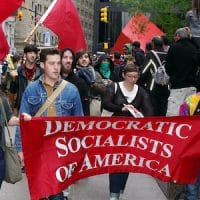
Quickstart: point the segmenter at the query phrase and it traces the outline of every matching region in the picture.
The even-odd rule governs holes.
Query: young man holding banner
[[[68,82],[63,80],[60,78],[61,66],[61,60],[59,52],[57,49],[46,49],[41,52],[40,56],[41,66],[44,70],[44,75],[41,76],[40,79],[29,85],[26,89],[23,95],[20,109],[20,113],[24,113],[29,114],[31,120],[31,116],[83,116],[82,106],[78,90],[74,85]],[[62,192],[58,194],[53,194],[49,197],[45,197],[51,200],[65,200]],[[21,148],[20,133],[16,132],[17,151],[22,151]],[[44,104],[48,105],[47,107],[43,106]],[[52,94],[57,97],[53,98]],[[23,163],[23,156],[21,156],[22,161]],[[45,103],[50,101],[50,103],[48,104]],[[48,185],[45,187],[49,187]]]

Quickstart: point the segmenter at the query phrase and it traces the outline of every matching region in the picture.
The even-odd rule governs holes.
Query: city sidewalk
[[[154,179],[148,175],[140,174],[130,174],[125,192],[125,196],[127,196],[127,200],[167,200]],[[80,181],[73,185],[71,189],[71,200],[109,200],[108,181],[108,176],[107,174],[101,175],[88,178]],[[30,200],[26,178],[24,175],[23,180],[18,183],[13,185],[11,184],[3,183],[2,187],[0,191],[0,200]]]

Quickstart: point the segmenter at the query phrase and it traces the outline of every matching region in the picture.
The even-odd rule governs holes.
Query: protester
[[[113,79],[114,64],[113,63],[111,59],[108,55],[104,54],[102,55],[101,55],[97,61],[94,66],[95,71],[96,71],[100,74],[103,79],[104,83],[107,85],[111,83]]]
[[[123,52],[124,50],[124,55],[132,55],[132,52],[133,48],[131,44],[130,43],[126,43],[125,45],[124,43]]]
[[[152,42],[147,42],[145,46],[145,57],[152,49]]]
[[[14,54],[16,55],[10,56],[10,59],[8,63],[8,68],[6,78],[6,89],[7,87],[9,101],[12,109],[14,110],[15,103],[16,97],[16,91],[15,78],[17,75],[17,70],[18,68],[21,64],[21,58],[18,54]]]
[[[188,11],[186,14],[186,23],[189,28],[190,28],[192,35],[192,39],[197,48],[200,49],[200,0],[192,0],[192,10]]]
[[[180,107],[179,114],[182,116],[187,116],[200,115],[200,93],[198,93],[193,95],[192,95],[186,98],[186,100],[182,103]],[[184,200],[197,200],[198,198],[199,191],[200,187],[200,177],[199,175],[195,184],[189,184],[185,185],[184,192]]]
[[[39,51],[37,47],[31,44],[29,44],[25,46],[24,51],[25,63],[18,67],[16,77],[14,75],[13,77],[15,80],[15,84],[16,88],[15,91],[17,92],[16,103],[15,107],[18,109],[20,108],[21,99],[24,91],[25,89],[29,84],[30,83],[38,79],[42,73],[42,69],[40,67],[36,62],[37,62],[37,55],[38,51]]]
[[[138,41],[134,41],[132,44],[133,52],[134,53],[132,53],[135,58],[136,62],[136,65],[140,67],[143,63],[144,62],[145,54],[144,49],[143,51],[140,47],[140,42]]]
[[[96,64],[95,63],[98,59],[98,58],[97,54],[93,54],[91,60],[92,58],[92,65]]]
[[[149,97],[146,91],[141,87],[136,84],[137,81],[139,77],[139,72],[138,67],[134,64],[128,64],[130,65],[126,65],[123,72],[123,76],[124,80],[118,83],[112,83],[107,89],[105,93],[103,98],[102,103],[103,108],[111,112],[113,112],[113,116],[127,116],[131,117],[132,116],[128,109],[129,106],[132,106],[141,112],[145,116],[149,116],[153,115],[152,107],[150,101]],[[109,175],[110,196],[110,200],[119,200],[119,196],[123,194],[128,177],[129,173],[123,173],[119,172],[121,173],[114,173]]]
[[[75,55],[72,49],[68,48],[66,48],[61,50],[61,75],[63,79],[68,81],[74,84],[78,89],[80,95],[84,113],[84,115],[87,115],[87,102],[89,101],[88,90],[88,86],[84,80],[84,79],[78,76],[74,73],[74,71],[76,64]]]
[[[196,78],[195,80],[198,64],[198,57],[196,53],[196,48],[191,41],[190,36],[190,35],[187,28],[183,27],[176,30],[174,38],[175,42],[172,46],[171,45],[168,51],[166,59],[166,63],[165,68],[167,73],[170,77],[170,95],[168,99],[167,114],[167,116],[175,116],[179,115],[179,107],[184,100],[189,96],[195,93],[196,93]]]
[[[21,104],[20,109],[20,113],[25,113],[30,115],[30,118],[36,114],[41,107],[51,95],[56,88],[60,86],[63,82],[60,76],[61,68],[61,60],[59,52],[57,49],[46,49],[41,52],[40,56],[41,66],[44,70],[44,74],[37,80],[26,88],[23,95]],[[59,94],[55,100],[42,114],[42,116],[82,116],[83,114],[81,102],[78,90],[72,83],[67,82],[67,83],[63,90]],[[21,147],[20,131],[17,129],[15,140],[17,149],[23,164],[23,155]],[[63,192],[53,195],[47,198],[50,200],[64,200]]]
[[[162,35],[161,37],[163,41],[163,48],[165,52],[169,52],[168,51],[170,47],[171,43],[169,39],[166,35]]]
[[[88,52],[83,50],[76,53],[76,64],[77,62],[76,68],[77,70],[76,75],[84,79],[88,87],[88,91],[87,96],[88,94],[88,100],[87,104],[86,106],[86,102],[84,107],[85,109],[84,113],[86,113],[86,115],[95,116],[100,116],[101,98],[102,95],[105,90],[105,83],[103,82],[101,74],[93,68],[91,59]]]
[[[9,102],[7,98],[4,94],[4,93],[0,91],[0,96],[2,104],[0,103],[0,138],[0,188],[5,176],[5,163],[4,154],[5,136],[5,127],[6,123],[5,118],[3,112],[2,106],[3,106],[5,111],[6,119],[8,123],[8,125],[14,126],[15,125],[19,125],[19,119],[17,117],[13,116],[12,110],[10,106]]]
[[[162,63],[165,61],[166,57],[166,53],[163,48],[163,42],[161,37],[159,36],[154,36],[152,39],[152,47],[154,51],[150,51],[145,58],[144,64],[141,68],[141,76],[139,82],[139,84],[143,86],[149,93],[151,99],[155,117],[156,116],[164,116],[166,115],[169,92],[168,85],[165,85],[157,84],[154,79],[152,73],[155,73],[160,65],[158,60],[154,54],[156,53]]]
[[[116,66],[117,65],[122,65],[123,64],[123,60],[121,58],[121,53],[119,51],[115,51],[113,57],[112,62],[113,60],[113,64]]]

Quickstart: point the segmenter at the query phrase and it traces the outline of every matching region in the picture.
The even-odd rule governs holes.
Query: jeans
[[[196,200],[198,199],[198,195],[200,186],[200,176],[199,176],[196,183],[194,185],[192,184],[185,185],[184,191],[185,190],[184,200]]]
[[[129,173],[112,173],[114,174],[109,174],[110,191],[110,196],[115,197],[119,197],[122,192],[124,191],[125,187],[128,177]]]
[[[48,198],[44,198],[41,200],[65,200],[64,197],[63,192],[60,193],[55,195],[49,196]]]
[[[1,185],[4,179],[5,173],[5,164],[4,153],[1,147],[0,148],[0,187],[1,189]]]

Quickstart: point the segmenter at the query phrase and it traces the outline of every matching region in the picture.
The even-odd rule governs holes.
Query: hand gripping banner
[[[154,117],[135,119],[137,118],[119,117],[33,117],[31,121],[25,121],[21,120],[20,124],[26,172],[28,180],[29,188],[32,200],[37,200],[60,192],[78,180],[87,177],[99,174],[118,172],[135,172],[148,174],[163,181],[181,183],[179,184],[192,183],[196,180],[200,167],[200,129],[199,127],[200,117],[196,116],[190,117]]]

